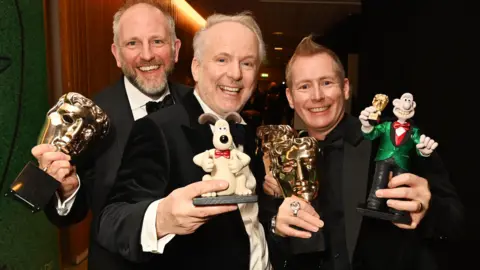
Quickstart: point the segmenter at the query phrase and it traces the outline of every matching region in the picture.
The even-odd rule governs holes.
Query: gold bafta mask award
[[[72,156],[72,158],[77,157],[82,153],[94,142],[103,138],[108,134],[110,126],[110,122],[108,117],[103,110],[93,103],[93,101],[78,93],[70,92],[61,97],[53,108],[49,110],[46,115],[46,120],[38,139],[37,144],[50,144],[56,147],[57,150]],[[34,212],[41,211],[61,184],[44,171],[49,167],[40,169],[30,161],[23,169],[11,185],[10,190],[6,195],[11,195],[25,204]]]
[[[281,188],[283,197],[289,197],[293,195],[304,199],[305,201],[310,202],[318,196],[319,184],[319,180],[316,171],[316,164],[317,142],[313,137],[303,137],[301,138],[292,138],[277,142],[273,146],[270,153],[272,158],[272,172],[273,176],[278,182]]]
[[[271,160],[270,155],[272,146],[276,144],[277,142],[289,139],[294,139],[297,135],[296,131],[289,125],[264,125],[257,128],[257,132],[256,135],[263,153],[263,160],[266,172],[269,172],[271,169]]]
[[[389,99],[387,95],[383,94],[376,94],[372,102],[372,106],[374,106],[375,107],[377,111],[373,113],[370,114],[368,118],[370,124],[373,126],[378,124],[380,120],[380,116],[379,112],[383,111],[387,105],[389,101]]]

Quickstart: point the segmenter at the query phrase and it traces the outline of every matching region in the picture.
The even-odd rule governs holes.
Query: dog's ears
[[[205,113],[201,115],[200,116],[198,120],[200,124],[207,124],[205,123],[211,124],[215,124],[218,119],[219,119],[216,115],[209,113]]]
[[[237,124],[241,123],[242,119],[240,115],[236,112],[230,112],[225,116],[225,120],[230,123],[232,122],[236,124]]]

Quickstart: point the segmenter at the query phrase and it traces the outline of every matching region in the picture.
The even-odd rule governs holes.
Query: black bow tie
[[[158,102],[152,101],[147,102],[146,105],[146,109],[148,114],[150,114],[159,110],[160,109],[165,108],[169,106],[174,104],[174,102],[171,94],[168,94],[163,100]]]
[[[229,123],[230,128],[230,132],[232,136],[234,142],[236,146],[241,145],[245,146],[245,133],[246,133],[244,125],[240,124]]]

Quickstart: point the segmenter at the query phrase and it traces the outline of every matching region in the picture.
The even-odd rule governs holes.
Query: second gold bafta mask
[[[312,137],[303,137],[284,140],[275,143],[272,147],[271,153],[272,157],[272,171],[274,178],[279,182],[284,197],[288,197],[292,195],[303,198],[307,201],[311,201],[316,198],[319,188],[319,180],[316,173],[317,140]]]
[[[293,139],[297,136],[296,132],[291,126],[287,125],[264,125],[257,128],[257,137],[260,141],[260,146],[262,149],[263,155],[263,160],[266,172],[269,172],[271,169],[271,159],[270,155],[272,146],[279,142],[289,139]]]

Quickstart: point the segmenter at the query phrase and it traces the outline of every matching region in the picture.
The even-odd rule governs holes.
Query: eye
[[[73,118],[71,116],[67,115],[63,115],[62,117],[64,122],[71,124],[74,122]]]
[[[131,47],[136,45],[136,41],[129,41],[129,43],[128,41],[126,45],[130,47]]]
[[[303,84],[301,85],[300,85],[299,89],[305,90],[309,88],[309,85],[307,84]]]

